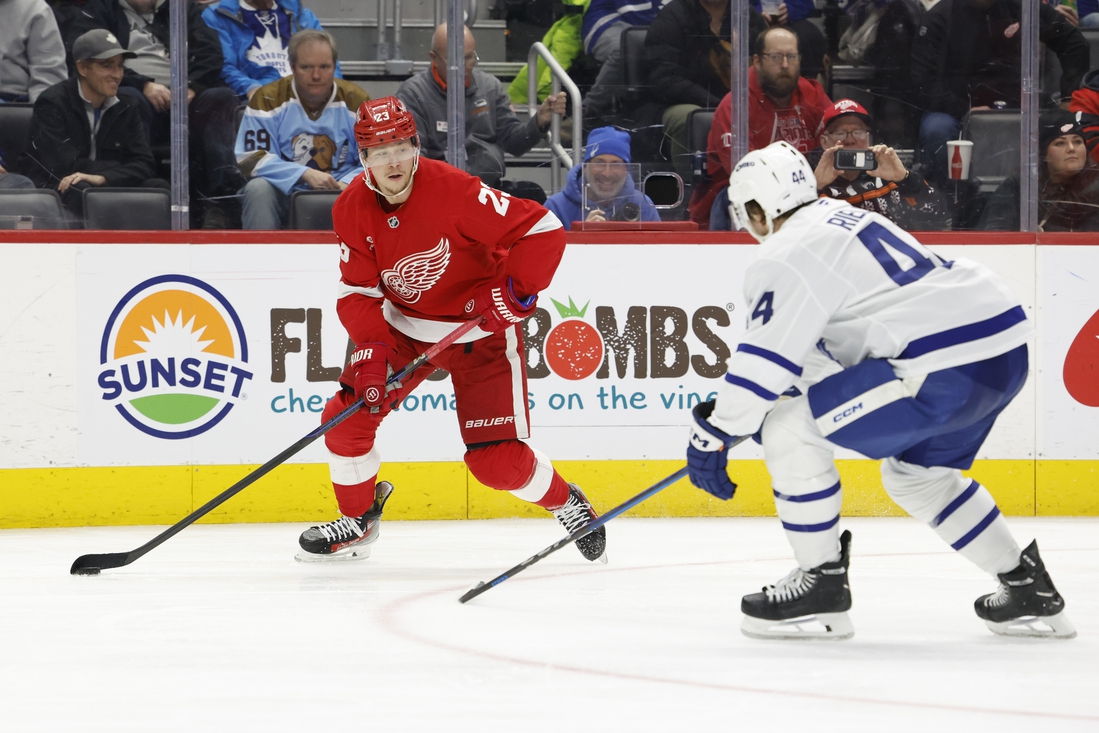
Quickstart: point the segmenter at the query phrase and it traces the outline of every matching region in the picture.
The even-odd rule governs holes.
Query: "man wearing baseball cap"
[[[821,196],[845,200],[852,205],[882,214],[907,230],[935,230],[950,228],[951,215],[942,196],[919,175],[905,168],[893,148],[883,144],[874,144],[871,130],[873,122],[867,110],[857,102],[849,99],[841,99],[825,110],[819,149],[810,152],[807,157],[815,172],[817,188]],[[873,151],[877,166],[871,170],[840,170],[835,167],[835,152],[845,149]]]
[[[21,169],[41,188],[57,188],[67,208],[78,216],[83,214],[83,191],[90,186],[126,187],[131,186],[170,188],[166,181],[154,179],[154,161],[139,112],[132,101],[118,98],[117,93],[123,74],[123,60],[135,56],[120,45],[114,35],[104,28],[83,33],[73,44],[73,56],[78,75],[44,90],[35,103],[29,143],[23,155]]]

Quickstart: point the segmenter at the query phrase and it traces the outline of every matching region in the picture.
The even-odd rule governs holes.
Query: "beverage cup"
[[[947,154],[950,180],[968,180],[970,173],[970,165],[972,154],[973,142],[966,140],[949,140],[947,144]]]

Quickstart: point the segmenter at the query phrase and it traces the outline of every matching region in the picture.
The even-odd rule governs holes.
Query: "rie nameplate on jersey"
[[[397,228],[400,222],[396,216],[392,216],[387,220],[390,228]]]

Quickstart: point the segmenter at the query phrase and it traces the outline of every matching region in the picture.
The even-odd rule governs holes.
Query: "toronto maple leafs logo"
[[[444,273],[449,263],[450,255],[449,242],[444,236],[434,248],[426,252],[415,253],[407,256],[395,263],[394,267],[383,270],[381,274],[382,281],[388,290],[407,303],[416,303],[422,294],[436,284]]]

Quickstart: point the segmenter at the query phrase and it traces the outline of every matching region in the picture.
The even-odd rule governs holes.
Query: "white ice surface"
[[[788,573],[793,558],[775,519],[618,519],[608,525],[610,565],[588,564],[569,546],[464,606],[456,598],[557,540],[560,531],[552,521],[385,522],[371,559],[358,563],[307,565],[292,561],[300,525],[193,526],[131,565],[92,577],[71,577],[68,565],[83,553],[129,551],[163,530],[155,527],[0,531],[0,731],[292,731],[296,733],[399,731],[811,731],[1098,731],[1099,721],[1099,519],[1010,519],[1021,545],[1035,537],[1080,636],[1070,641],[1008,639],[992,635],[972,612],[972,601],[995,584],[912,519],[851,519],[843,523],[854,532],[852,572],[854,639],[842,642],[757,641],[740,635],[739,597]]]

